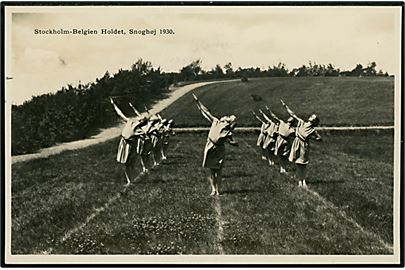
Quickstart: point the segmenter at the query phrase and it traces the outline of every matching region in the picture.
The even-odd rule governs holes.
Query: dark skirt
[[[213,169],[222,169],[223,164],[225,159],[225,145],[223,144],[214,145],[212,142],[208,141],[205,148],[204,153],[203,167]]]

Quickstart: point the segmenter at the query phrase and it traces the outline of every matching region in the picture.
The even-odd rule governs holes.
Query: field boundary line
[[[317,127],[316,129],[320,131],[351,131],[372,130],[390,130],[396,128],[393,126],[328,126],[330,127],[324,126],[326,127]],[[209,131],[211,127],[179,127],[177,128],[173,128],[173,131],[178,132],[194,132]],[[237,127],[236,126],[235,131],[260,131],[260,127]]]
[[[327,207],[336,211],[341,217],[360,230],[362,233],[372,237],[376,239],[382,246],[388,250],[393,253],[395,251],[394,250],[393,246],[388,243],[385,242],[381,237],[374,233],[366,229],[359,224],[358,224],[356,220],[346,214],[346,212],[342,210],[330,201],[325,198],[315,191],[311,189],[308,187],[305,188],[303,187],[300,188],[308,192],[314,197],[315,197],[319,200]],[[254,152],[258,154],[260,153],[250,145],[244,140],[242,140],[246,145],[246,146]],[[283,174],[287,177],[295,181],[296,179],[292,176],[288,174],[287,175]]]
[[[222,215],[222,210],[220,200],[220,198],[216,196],[212,199],[214,199],[214,209],[216,214],[217,232],[216,241],[217,239],[216,247],[220,255],[224,255],[225,253],[222,243],[224,239],[224,233]]]
[[[85,221],[74,227],[66,232],[62,238],[58,241],[55,243],[60,244],[61,244],[65,242],[67,240],[75,233],[81,230],[92,220],[98,216],[103,212],[106,210],[126,192],[128,188],[138,181],[140,179],[150,173],[150,169],[148,173],[139,173],[134,179],[129,186],[125,186],[122,190],[119,191],[105,203],[100,207],[94,209],[94,210],[90,215],[86,217]],[[51,247],[44,251],[40,252],[40,254],[47,254],[45,255],[51,254],[54,250],[55,249]],[[179,141],[171,151],[175,151],[179,146],[180,145],[180,141]],[[158,165],[152,168],[155,168],[160,165],[159,163],[159,165]]]
[[[46,158],[53,155],[59,154],[67,150],[73,150],[82,149],[95,144],[104,142],[118,137],[123,125],[118,125],[120,126],[106,129],[97,135],[90,138],[76,141],[59,144],[48,148],[43,148],[37,153],[27,154],[12,156],[12,164],[19,162],[27,161],[40,158]],[[395,126],[332,126],[317,127],[317,130],[322,131],[368,131],[391,130],[395,129]],[[179,127],[177,128],[173,128],[173,131],[181,133],[208,132],[210,128],[208,127]],[[260,127],[236,127],[235,131],[247,132],[260,131]],[[160,109],[153,112],[156,113],[160,112]],[[194,90],[192,89],[188,91]]]
[[[85,148],[92,145],[110,140],[120,136],[121,131],[124,125],[120,124],[110,128],[102,129],[100,133],[89,138],[70,142],[61,143],[54,146],[49,147],[40,149],[37,153],[26,154],[20,155],[11,156],[11,163],[21,162],[41,158],[46,158],[53,155],[61,153],[67,150],[73,150]],[[199,82],[182,86],[176,89],[170,93],[168,97],[158,101],[156,104],[152,105],[152,108],[149,110],[151,114],[155,114],[160,112],[165,109],[181,97],[191,91],[203,86],[213,84],[220,83],[224,83],[238,81],[237,79],[233,80],[214,81],[204,82]]]

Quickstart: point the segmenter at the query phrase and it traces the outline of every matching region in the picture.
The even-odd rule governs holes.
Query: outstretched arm
[[[252,113],[256,119],[262,123],[263,125],[265,123],[253,110]]]
[[[266,109],[275,120],[279,122],[281,121],[270,109],[267,105],[266,108]]]
[[[131,102],[129,102],[130,107],[131,107],[137,116],[140,116],[141,115],[139,111],[135,108]]]
[[[212,115],[204,105],[199,101],[197,97],[193,94],[193,98],[194,98],[197,104],[198,109],[199,109],[202,114],[208,121],[213,122],[213,121],[216,117]]]
[[[113,105],[116,112],[124,121],[128,121],[129,120],[118,107],[117,107],[112,98],[110,98],[110,101],[112,105]]]
[[[157,116],[159,119],[160,120],[162,121],[163,120],[162,116],[158,113]]]
[[[261,110],[258,111],[263,115],[263,116],[267,122],[272,123],[274,122]]]
[[[148,116],[150,116],[150,112],[145,104],[144,109],[145,107],[145,112],[146,112]]]
[[[283,100],[280,100],[282,104],[285,108],[289,114],[297,120],[300,121],[304,121],[296,115],[284,102]]]

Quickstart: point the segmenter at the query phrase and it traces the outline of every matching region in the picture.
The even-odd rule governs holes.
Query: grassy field
[[[258,126],[259,124],[251,115],[251,110],[262,108],[266,105],[270,106],[276,113],[286,119],[287,115],[278,100],[283,99],[299,116],[306,118],[313,112],[317,113],[321,120],[321,126],[342,126],[393,125],[394,119],[394,79],[383,77],[368,78],[348,77],[299,77],[289,78],[270,78],[252,79],[248,83],[236,82],[205,86],[198,89],[194,92],[215,116],[234,114],[238,117],[238,126]],[[165,117],[173,118],[177,126],[208,126],[207,122],[202,118],[195,105],[190,93],[181,98],[171,106],[162,112]],[[257,102],[253,101],[251,94],[260,95],[264,100]]]
[[[42,159],[12,164],[12,254],[42,253],[46,250],[56,254],[286,254],[383,254],[392,253],[386,245],[392,245],[393,147],[392,135],[368,136],[326,136],[323,142],[313,144],[309,183],[309,190],[299,189],[292,178],[280,175],[275,168],[271,168],[261,161],[255,145],[256,136],[235,134],[240,143],[240,148],[227,147],[228,155],[224,171],[223,196],[210,198],[206,169],[201,168],[202,152],[205,142],[205,136],[179,135],[173,138],[171,155],[167,161],[152,170],[126,189],[123,168],[114,161],[118,139],[79,150],[65,152],[48,159]]]

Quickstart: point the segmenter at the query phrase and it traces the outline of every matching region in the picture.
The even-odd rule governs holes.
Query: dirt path
[[[39,158],[45,158],[62,152],[68,150],[72,150],[79,149],[109,140],[119,136],[123,126],[123,123],[115,127],[104,129],[98,134],[87,139],[58,144],[54,146],[42,149],[37,153],[13,156],[12,157],[12,163],[31,160]],[[151,106],[150,113],[155,114],[165,109],[182,96],[191,91],[199,87],[215,83],[224,83],[238,80],[230,80],[226,81],[203,82],[192,84],[177,88],[170,93],[168,97]],[[393,126],[371,126],[369,127],[318,127],[319,130],[362,130],[370,130],[393,129]],[[209,129],[205,127],[194,127],[192,128],[175,128],[174,131],[185,132],[205,131]],[[240,127],[236,130],[245,131],[261,130],[257,127]]]
[[[215,216],[217,225],[216,242],[215,244],[217,252],[221,255],[224,255],[225,253],[222,242],[224,241],[224,233],[222,213],[221,204],[219,196],[214,196],[213,201],[213,207],[215,211]]]
[[[96,144],[112,139],[120,135],[123,124],[121,124],[115,127],[109,128],[103,130],[98,134],[87,139],[80,140],[71,142],[63,143],[47,148],[43,148],[37,153],[13,156],[12,157],[12,163],[30,160],[40,158],[45,158],[62,152],[68,150],[72,150],[79,149]],[[172,91],[167,98],[161,100],[157,103],[150,109],[150,113],[154,114],[159,112],[166,108],[179,98],[189,92],[199,87],[215,83],[224,83],[236,80],[227,80],[229,81],[224,81],[204,82],[192,84],[177,88]]]

